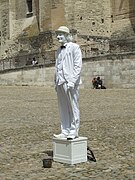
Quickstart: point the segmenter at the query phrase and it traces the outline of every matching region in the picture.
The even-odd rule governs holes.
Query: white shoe
[[[57,135],[56,134],[52,135],[56,138],[61,138],[59,139],[67,138],[67,135],[66,135],[62,133]]]

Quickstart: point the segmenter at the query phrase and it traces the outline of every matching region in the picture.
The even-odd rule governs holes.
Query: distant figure
[[[102,89],[102,81],[98,75],[97,80],[96,84],[98,84],[96,86],[98,87],[95,89]]]
[[[96,89],[97,83],[97,79],[95,78],[94,77],[92,81],[93,89]]]
[[[92,82],[93,88],[94,89],[107,89],[105,88],[107,87],[103,86],[103,82],[101,78],[98,76],[97,78],[93,78]]]
[[[36,61],[35,57],[33,57],[32,64],[33,65],[34,65],[38,64],[37,59]]]

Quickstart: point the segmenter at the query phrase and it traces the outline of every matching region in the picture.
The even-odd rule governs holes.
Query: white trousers
[[[68,90],[67,88],[67,84],[65,83],[61,85],[58,85],[57,87],[58,105],[59,107],[61,123],[61,133],[65,134],[66,135],[78,135],[79,128],[80,124],[80,117],[78,101],[79,95],[79,86],[75,86],[75,88]]]

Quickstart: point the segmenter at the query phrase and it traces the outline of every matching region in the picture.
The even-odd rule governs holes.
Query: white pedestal
[[[58,162],[70,164],[72,165],[73,164],[84,162],[88,161],[87,160],[87,137],[79,137],[72,140],[63,139],[53,138],[53,160]]]

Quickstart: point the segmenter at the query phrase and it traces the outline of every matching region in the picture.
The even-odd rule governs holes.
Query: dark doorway
[[[26,0],[28,8],[28,12],[31,13],[32,13],[32,0]]]

